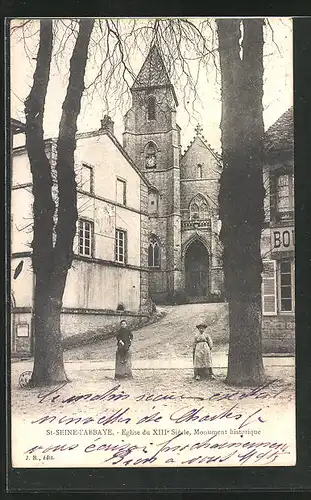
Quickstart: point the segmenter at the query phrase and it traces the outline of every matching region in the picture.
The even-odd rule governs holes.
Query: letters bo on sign
[[[294,250],[294,227],[282,227],[280,228],[275,228],[271,229],[271,245],[273,251],[290,251]]]

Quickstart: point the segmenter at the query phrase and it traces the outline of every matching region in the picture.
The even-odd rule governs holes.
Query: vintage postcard
[[[14,19],[10,21],[11,245],[11,322],[7,336],[11,354],[11,447],[13,468],[294,466],[296,462],[295,383],[295,262],[292,20],[288,18],[187,18]]]

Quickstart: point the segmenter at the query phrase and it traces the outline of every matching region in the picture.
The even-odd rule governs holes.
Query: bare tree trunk
[[[55,210],[55,204],[52,197],[52,179],[50,162],[46,156],[44,140],[43,121],[45,102],[49,80],[53,43],[52,20],[41,20],[40,25],[40,40],[32,88],[28,97],[25,102],[26,126],[26,143],[33,180],[33,201],[34,230],[32,246],[33,250],[32,264],[35,277],[34,303],[33,310],[35,346],[34,367],[31,385],[42,385],[55,374],[56,381],[66,380],[62,359],[62,355],[57,340],[57,331],[51,327],[50,320],[49,282],[53,265],[53,218]]]
[[[57,147],[57,161],[58,203],[57,210],[56,243],[53,247],[53,237],[55,205],[52,196],[52,185],[51,166],[46,156],[43,135],[43,119],[53,46],[52,20],[42,20],[40,24],[40,40],[32,89],[25,102],[26,124],[26,143],[33,179],[33,194],[34,198],[33,213],[34,218],[33,253],[33,268],[36,280],[34,298],[34,329],[35,345],[33,374],[30,382],[31,386],[42,386],[66,381],[67,377],[64,369],[62,341],[60,322],[63,295],[68,271],[72,264],[73,252],[73,240],[76,232],[77,210],[77,199],[74,166],[74,153],[76,145],[77,118],[79,114],[84,84],[84,77],[89,43],[94,21],[87,19],[80,21],[78,34],[70,63],[70,76],[61,119]]]
[[[260,250],[261,231],[264,219],[264,191],[262,175],[263,157],[263,137],[264,133],[262,100],[263,92],[263,20],[257,19],[243,20],[243,54],[239,41],[241,37],[241,21],[236,19],[220,19],[217,23],[222,84],[222,103],[221,136],[224,167],[220,181],[219,203],[222,226],[220,237],[224,247],[223,259],[224,263],[225,285],[229,303],[229,320],[230,332],[227,383],[234,385],[256,385],[262,383],[265,377],[262,356],[261,327],[262,318],[261,307],[261,278],[262,264]]]

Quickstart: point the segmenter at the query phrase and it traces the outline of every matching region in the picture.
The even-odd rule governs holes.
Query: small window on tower
[[[148,120],[155,120],[155,97],[153,96],[149,96],[148,99]]]
[[[202,178],[202,166],[203,165],[199,164],[197,166],[197,178]]]
[[[157,213],[158,205],[158,196],[156,192],[152,191],[150,191],[149,194],[148,199],[149,197],[149,214],[152,214]]]
[[[149,142],[146,147],[145,152],[145,167],[149,169],[153,169],[156,168],[157,164],[157,159],[156,157],[157,149],[154,143],[153,142]]]

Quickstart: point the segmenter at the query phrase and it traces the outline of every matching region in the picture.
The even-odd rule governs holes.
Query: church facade
[[[181,130],[176,121],[177,97],[158,49],[153,45],[131,89],[132,105],[126,114],[124,122],[123,147],[149,183],[148,204],[149,221],[148,228],[148,248],[149,290],[151,298],[157,303],[174,300],[207,301],[221,298],[223,291],[223,279],[220,240],[219,242],[218,195],[221,164],[219,157],[206,142],[199,127],[196,128],[196,135],[183,155],[181,149]]]

